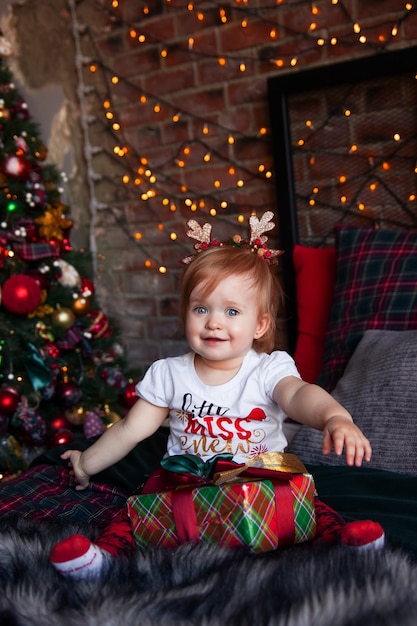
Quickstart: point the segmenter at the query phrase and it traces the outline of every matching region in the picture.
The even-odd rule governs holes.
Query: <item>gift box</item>
[[[256,552],[270,551],[278,548],[311,540],[315,533],[315,513],[314,508],[315,486],[312,476],[308,473],[295,475],[270,472],[272,478],[233,477],[231,482],[220,484],[180,484],[176,488],[154,493],[133,496],[128,499],[128,510],[136,543],[141,549],[151,546],[161,546],[173,548],[187,541],[204,542],[230,547],[245,546]]]

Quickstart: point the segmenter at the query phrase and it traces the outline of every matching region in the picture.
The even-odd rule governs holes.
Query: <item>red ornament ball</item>
[[[67,420],[66,416],[62,415],[63,416],[57,416],[50,421],[49,425],[52,432],[56,433],[63,430],[71,430],[71,423]]]
[[[18,392],[14,388],[7,386],[0,388],[0,414],[6,415],[10,415],[14,414],[18,406],[20,398]]]
[[[33,278],[25,274],[18,274],[6,280],[2,287],[2,300],[4,307],[13,313],[23,315],[31,313],[38,307],[41,301],[41,289],[38,282]]]
[[[131,408],[136,402],[138,398],[135,388],[136,388],[136,384],[134,383],[128,383],[125,388],[122,395],[122,399],[124,404],[129,408]]]
[[[24,156],[20,155],[8,155],[4,160],[2,169],[5,175],[11,178],[23,181],[28,179],[30,175],[31,169],[31,165],[29,161]]]
[[[75,440],[75,436],[71,431],[66,429],[62,429],[52,434],[49,440],[50,447],[54,447],[70,443]]]
[[[56,394],[59,399],[62,403],[65,408],[69,408],[79,403],[81,399],[83,394],[82,390],[78,384],[74,381],[68,380],[64,380],[57,385]]]

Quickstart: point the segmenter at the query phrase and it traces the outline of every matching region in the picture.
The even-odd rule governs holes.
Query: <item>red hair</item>
[[[273,269],[255,253],[248,249],[226,245],[218,247],[212,247],[197,255],[187,267],[182,278],[180,300],[180,318],[184,326],[191,294],[197,285],[203,285],[205,295],[210,294],[224,278],[237,275],[250,280],[258,294],[258,313],[259,317],[266,314],[269,318],[269,328],[263,336],[254,340],[253,347],[257,352],[271,352],[275,346],[276,320],[279,308],[283,305],[283,290]]]

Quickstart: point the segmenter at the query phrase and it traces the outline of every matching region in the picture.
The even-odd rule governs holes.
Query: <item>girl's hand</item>
[[[341,455],[345,447],[346,461],[348,465],[352,465],[361,466],[363,460],[369,462],[372,454],[372,449],[369,441],[355,424],[349,419],[341,415],[335,415],[326,421],[323,431],[323,446],[322,450],[324,455],[328,455],[331,451],[333,446],[337,455]]]
[[[70,472],[75,478],[78,484],[75,486],[76,490],[82,490],[87,488],[89,484],[90,477],[83,469],[81,464],[81,460],[82,452],[78,450],[68,450],[62,454],[60,458],[69,460],[69,464],[72,468]]]

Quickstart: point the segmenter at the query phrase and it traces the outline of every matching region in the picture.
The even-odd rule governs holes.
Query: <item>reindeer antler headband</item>
[[[259,220],[256,216],[249,217],[250,236],[249,240],[242,239],[240,235],[234,235],[228,242],[222,242],[216,239],[211,239],[211,234],[212,226],[208,223],[204,223],[202,227],[196,220],[192,219],[187,222],[188,227],[187,236],[197,241],[194,246],[197,255],[210,247],[219,247],[228,245],[240,248],[248,248],[264,260],[268,264],[278,264],[278,257],[284,252],[281,250],[268,248],[267,243],[268,238],[264,233],[274,228],[275,224],[271,221],[274,216],[271,211],[266,211]],[[195,257],[195,255],[183,258],[183,262],[189,264]]]

